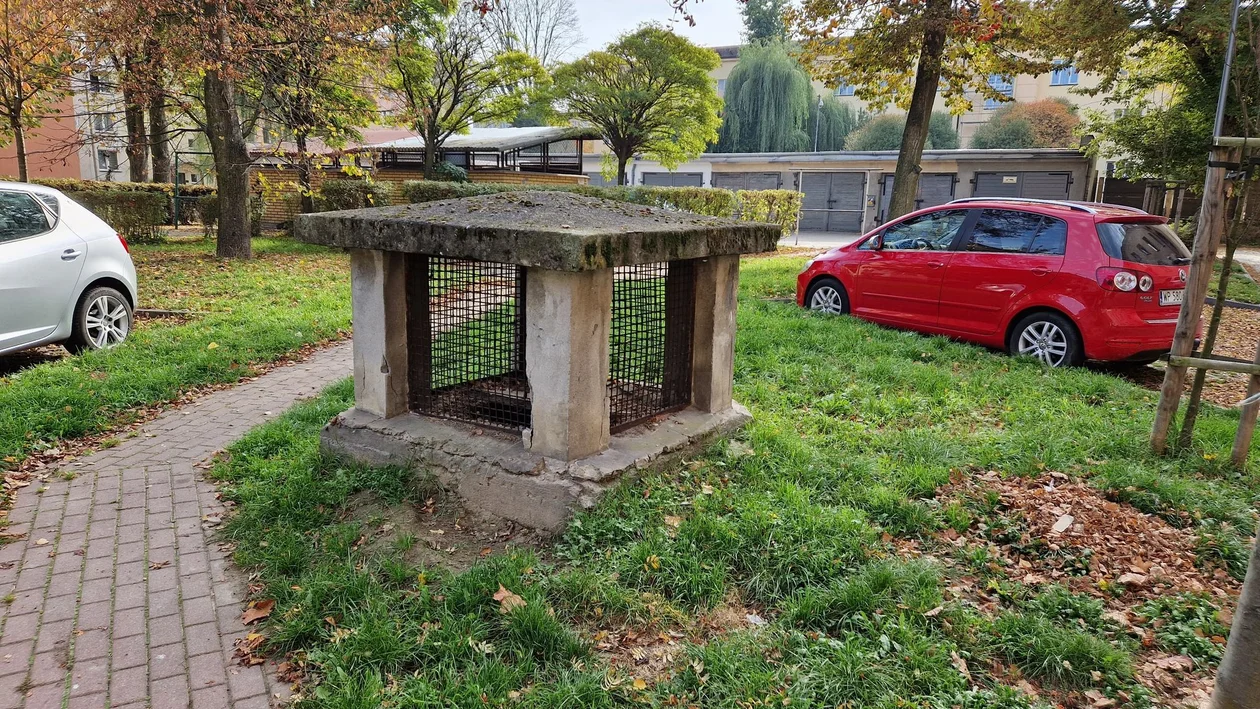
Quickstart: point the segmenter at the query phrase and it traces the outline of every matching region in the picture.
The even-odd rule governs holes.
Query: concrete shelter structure
[[[550,531],[563,525],[574,507],[589,505],[622,474],[658,463],[742,425],[750,415],[732,399],[736,296],[740,254],[773,251],[779,236],[778,226],[712,218],[557,192],[516,192],[429,203],[298,216],[295,224],[297,239],[351,250],[354,338],[355,407],[327,427],[322,441],[328,449],[374,463],[414,463],[431,471],[473,511]]]

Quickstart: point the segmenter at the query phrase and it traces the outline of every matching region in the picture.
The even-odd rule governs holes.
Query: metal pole
[[[180,181],[179,158],[180,152],[177,148],[173,153],[174,157],[173,212],[174,227],[178,230],[180,223],[180,210],[179,187]]]
[[[821,120],[821,109],[823,105],[823,99],[821,95],[818,98],[816,109],[816,114],[814,140],[813,151],[818,152],[819,131]]]
[[[1221,137],[1222,133],[1228,87],[1232,66],[1232,62],[1235,51],[1237,30],[1240,6],[1240,0],[1233,0],[1231,14],[1231,25],[1229,33],[1222,78],[1220,85],[1213,134],[1213,138]]]

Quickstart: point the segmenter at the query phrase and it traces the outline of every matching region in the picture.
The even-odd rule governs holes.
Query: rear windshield
[[[1169,227],[1163,224],[1152,223],[1105,222],[1097,224],[1097,229],[1103,249],[1110,257],[1131,262],[1150,265],[1181,265],[1189,262],[1190,253],[1184,244]]]

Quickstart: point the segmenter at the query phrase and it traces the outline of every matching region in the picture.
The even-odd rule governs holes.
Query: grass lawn
[[[990,556],[996,501],[943,505],[937,489],[988,470],[1019,477],[1058,471],[1203,535],[1198,563],[1242,570],[1258,486],[1226,465],[1236,414],[1209,407],[1200,421],[1195,449],[1167,459],[1151,456],[1146,445],[1156,394],[1087,368],[1059,372],[947,340],[891,331],[850,319],[820,316],[766,298],[787,296],[803,258],[746,260],[742,273],[736,387],[756,418],[734,445],[718,443],[698,459],[624,485],[575,520],[553,546],[491,555],[462,573],[418,566],[408,552],[426,541],[350,511],[365,495],[387,505],[423,502],[433,491],[406,470],[353,467],[319,456],[318,429],[353,400],[348,381],[245,436],[213,470],[240,511],[225,527],[239,561],[276,605],[264,628],[268,648],[306,671],[302,706],[342,709],[377,707],[611,707],[615,706],[1012,708],[1042,706],[1013,687],[1028,680],[1070,706],[1088,706],[1097,696],[1114,698],[1123,706],[1149,706],[1151,694],[1136,679],[1141,636],[1105,613],[1105,597],[1015,581]],[[1147,616],[1167,618],[1149,642],[1168,653],[1186,652],[1208,669],[1219,659],[1217,605],[1204,596],[1168,595],[1142,606]],[[960,547],[939,541],[953,529],[979,540]],[[1122,606],[1129,590],[1111,585]],[[910,559],[909,547],[931,552]]]
[[[1233,262],[1231,269],[1231,274],[1228,289],[1228,299],[1247,303],[1260,304],[1260,287],[1238,262]],[[1214,296],[1219,280],[1222,264],[1219,258],[1214,264],[1214,273],[1209,290],[1209,296]]]
[[[0,378],[0,471],[16,466],[29,452],[57,447],[60,440],[95,434],[128,421],[142,408],[171,401],[195,387],[232,382],[254,373],[253,365],[270,362],[310,344],[342,336],[348,331],[350,315],[347,259],[343,254],[286,240],[255,239],[255,259],[245,262],[215,260],[212,241],[131,247],[138,273],[141,308],[184,309],[202,312],[186,321],[167,319],[141,320],[127,342],[116,348],[48,362]]]

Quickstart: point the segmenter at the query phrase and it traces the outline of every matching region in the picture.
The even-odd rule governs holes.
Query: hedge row
[[[639,186],[601,187],[586,185],[549,185],[486,183],[459,183],[428,181],[406,181],[401,188],[403,198],[408,202],[415,203],[524,190],[566,191],[583,195],[726,218],[734,217],[750,221],[764,221],[778,224],[786,235],[795,228],[801,207],[800,194],[791,190],[733,191],[715,188],[683,187],[647,187]]]
[[[74,201],[84,206],[111,226],[130,242],[142,244],[160,242],[163,238],[161,227],[169,221],[169,197],[161,192],[136,190],[131,191],[121,190],[69,191],[62,190]]]
[[[67,178],[36,178],[29,180],[30,183],[57,189],[67,193],[104,192],[143,192],[160,193],[173,197],[175,184],[169,183],[145,183],[86,180]],[[199,184],[180,184],[180,197],[190,196],[197,197],[216,193],[215,187]],[[1,181],[18,181],[15,177],[0,176]]]

